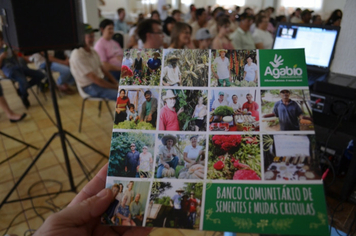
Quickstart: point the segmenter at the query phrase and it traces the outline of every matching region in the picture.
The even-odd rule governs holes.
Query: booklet
[[[150,50],[126,50],[123,61],[112,136],[106,187],[112,189],[115,198],[101,219],[103,224],[113,225],[159,227],[268,234],[299,235],[328,235],[328,219],[318,157],[315,152],[316,141],[311,111],[304,49],[278,50],[180,50],[174,49]]]

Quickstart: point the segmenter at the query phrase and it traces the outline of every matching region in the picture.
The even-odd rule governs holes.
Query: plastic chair
[[[99,113],[98,117],[100,117],[101,113],[101,106],[102,102],[106,102],[105,103],[112,117],[112,120],[114,120],[114,116],[113,113],[110,108],[109,103],[108,105],[109,100],[102,98],[92,97],[86,93],[84,91],[77,83],[77,88],[80,95],[83,99],[81,112],[79,128],[79,132],[81,132],[81,128],[82,124],[83,115],[85,103],[85,101],[89,100],[92,101],[99,101],[99,105],[98,110],[99,108]]]

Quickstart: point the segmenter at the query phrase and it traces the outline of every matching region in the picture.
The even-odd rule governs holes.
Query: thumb
[[[102,189],[98,194],[87,199],[73,206],[68,207],[57,213],[58,222],[62,222],[63,225],[70,226],[79,226],[83,225],[87,223],[91,220],[100,216],[106,211],[113,199],[112,191],[109,189]]]

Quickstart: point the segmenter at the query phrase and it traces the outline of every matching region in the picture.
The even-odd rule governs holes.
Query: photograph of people
[[[135,111],[135,106],[132,104],[130,104],[129,107],[129,111],[127,111],[127,116],[126,120],[133,121],[131,120],[137,121],[139,118],[137,111]]]
[[[138,57],[136,57],[132,66],[134,70],[134,77],[142,77],[143,69],[143,64],[144,66],[143,59],[141,56],[141,51],[137,51],[136,56]]]
[[[141,154],[140,152],[139,159],[139,165],[138,167],[140,178],[146,178],[150,177],[150,173],[153,162],[152,155],[149,151],[148,153],[148,148],[149,147],[145,146],[141,149],[143,150]]]
[[[156,127],[157,115],[157,104],[158,106],[157,99],[153,97],[152,98],[152,93],[150,90],[146,90],[144,94],[145,99],[146,99],[142,105],[142,108],[140,117],[141,121],[144,121],[152,124],[153,127]]]
[[[140,153],[134,149],[136,149],[136,146],[133,142],[130,146],[131,151],[126,154],[125,165],[125,172],[127,173],[127,177],[136,177],[138,174],[138,167],[140,164],[139,159],[140,161]]]
[[[117,99],[117,106],[114,124],[113,129],[137,129],[154,130],[156,126],[157,116],[157,99],[159,94],[157,89],[147,89],[133,88],[126,86],[122,86],[119,97]]]
[[[108,176],[126,177],[133,178],[148,178],[153,176],[153,159],[155,147],[155,134],[128,132],[116,132],[114,131],[112,135],[112,139],[111,143],[109,161]]]
[[[156,143],[156,153],[158,153],[156,157],[156,164],[157,178],[166,178],[189,179],[203,179],[205,171],[205,157],[206,137],[203,135],[186,135],[182,134],[176,135],[169,135],[159,134]]]
[[[246,61],[246,63],[244,67],[244,80],[248,81],[246,82],[252,82],[250,81],[257,83],[258,77],[258,68],[256,64],[252,62],[252,59],[250,55],[248,55]]]
[[[225,90],[217,89],[211,91],[210,104],[209,111],[210,109],[210,118],[209,131],[259,131],[259,104],[255,101],[259,101],[259,93],[254,89],[232,90]]]
[[[129,57],[131,56],[130,52],[126,52],[125,57],[123,60],[122,65],[124,65],[128,67],[129,68],[131,68],[133,64],[133,60]]]
[[[257,87],[258,85],[258,70],[256,58],[256,50],[219,50],[211,49],[211,71],[210,86],[213,87]],[[226,77],[224,83],[221,83],[221,77]],[[221,76],[219,74],[219,69],[223,75]]]
[[[222,50],[218,50],[219,56],[214,59],[212,66],[212,73],[214,76],[218,81],[218,85],[221,87],[230,87],[232,78],[231,77],[231,73],[229,67],[230,67],[230,63],[227,57],[225,57],[227,50],[225,49],[220,49]],[[215,68],[216,66],[216,70]]]
[[[157,57],[160,57],[160,52],[158,50],[153,53],[153,57],[148,59],[147,63],[147,70],[146,74],[148,78],[152,73],[154,73],[161,68],[161,59]]]
[[[130,104],[130,100],[126,95],[126,91],[125,89],[121,89],[119,92],[119,95],[117,99],[117,103],[115,111],[116,111],[115,116],[114,124],[116,124],[116,125],[120,122],[121,122],[125,121],[127,117],[127,113],[126,111],[131,103]]]
[[[162,75],[162,85],[165,86],[182,86],[181,74],[180,70],[178,66],[178,62],[179,58],[173,55],[167,59],[168,65],[163,68]]]
[[[255,117],[255,120],[258,121],[259,119],[259,111],[258,113],[259,106],[254,100],[253,102],[253,97],[249,92],[246,96],[247,101],[243,104],[242,109],[242,111],[246,113],[246,112],[250,112],[253,117]]]
[[[238,101],[238,97],[235,93],[233,96],[232,94],[232,100],[229,104],[228,106],[232,108],[234,112],[235,115],[242,112],[241,108],[242,108],[241,104]]]
[[[114,177],[108,177],[106,185],[106,188],[110,188],[115,191],[114,196],[116,195],[116,199],[112,202],[110,206],[104,214],[102,215],[101,220],[103,224],[113,225],[120,226],[118,225],[129,226],[142,226],[143,219],[149,190],[150,183],[142,181],[138,182],[128,181],[122,181]],[[118,201],[117,196],[118,195],[116,190],[121,187],[122,187],[124,193],[121,192],[121,197]],[[110,215],[107,213],[112,212]]]
[[[318,155],[315,155],[316,141],[315,135],[295,134],[275,134],[273,135],[263,135],[264,169],[264,176],[265,180],[277,181],[320,180],[322,173],[320,167],[320,161]]]
[[[303,127],[303,130],[308,130],[313,129],[312,119],[310,113],[310,109],[306,101],[308,100],[309,95],[309,91],[305,90],[299,90],[282,89],[278,90],[272,90],[266,91],[262,90],[261,93],[263,110],[263,126],[265,130],[277,130],[284,131],[301,130]],[[268,108],[272,102],[274,104],[272,110],[268,109]],[[300,124],[303,124],[302,128]],[[293,96],[293,99],[290,97]]]
[[[209,67],[209,50],[199,50],[201,49],[193,50],[188,49],[184,50],[181,50],[171,48],[163,50],[163,56],[162,83],[163,86],[173,86],[196,87],[208,87]]]
[[[155,86],[159,85],[160,81],[161,67],[161,63],[160,54],[161,50],[153,49],[125,49],[125,56],[122,62],[122,69],[120,81],[120,86],[126,85],[145,86]]]
[[[162,98],[160,101],[160,108],[161,106],[159,117],[160,117],[159,124],[159,130],[186,131],[205,131],[207,123],[207,106],[204,104],[208,104],[208,91],[206,90],[195,89],[195,90],[186,90],[178,89],[174,90],[168,89],[163,89],[161,95],[162,93]]]
[[[162,96],[162,100],[163,100],[165,104],[163,108],[161,109],[160,114],[159,130],[167,130],[178,131],[180,130],[179,125],[178,116],[180,113],[184,112],[184,108],[182,106],[176,113],[175,107],[174,107],[176,103],[176,97],[177,97],[173,92],[172,90],[167,90],[165,94],[165,95]]]
[[[204,118],[207,114],[207,109],[206,105],[203,104],[204,98],[199,96],[198,103],[195,107],[195,109],[193,113],[192,118],[196,118],[195,123],[195,131],[199,131],[202,127],[204,122]]]
[[[163,144],[159,149],[158,153],[159,159],[159,165],[158,165],[156,177],[159,178],[163,178],[162,173],[165,167],[168,171],[171,167],[175,172],[179,160],[175,146],[177,142],[177,138],[173,135],[165,135],[161,140],[162,144]]]
[[[146,227],[159,227],[172,228],[191,229],[198,230],[200,222],[201,214],[202,191],[203,187],[203,183],[194,183],[176,182],[173,184],[170,182],[159,182],[160,191],[155,191],[157,185],[152,187],[150,199],[150,203],[147,209]]]

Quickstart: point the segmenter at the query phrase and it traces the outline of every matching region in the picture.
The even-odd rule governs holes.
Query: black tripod
[[[2,132],[0,130],[0,135],[2,135],[8,138],[16,141],[20,143],[25,145],[25,147],[21,149],[6,159],[0,162],[0,165],[10,160],[23,151],[29,147],[33,148],[37,150],[38,150],[38,148],[32,145],[18,139]]]
[[[64,130],[63,129],[60,116],[55,89],[56,84],[55,83],[51,73],[50,64],[47,51],[45,51],[46,67],[48,73],[50,89],[51,93],[52,101],[57,123],[55,124],[59,130],[52,135],[45,145],[40,151],[26,170],[12,188],[3,200],[0,205],[0,209],[5,204],[26,200],[29,200],[35,198],[52,195],[61,193],[72,192],[77,193],[77,188],[81,183],[75,186],[72,173],[70,162],[68,155],[66,143],[69,147],[74,155],[77,161],[81,167],[84,174],[87,180],[90,180],[91,174],[99,165],[104,158],[108,158],[108,156],[79,139],[70,133]],[[43,194],[26,198],[18,199],[7,201],[8,199],[27,174],[44,152],[46,149],[54,139],[57,135],[60,138],[67,172],[68,177],[70,185],[70,189],[58,192]],[[72,146],[66,137],[67,135],[99,154],[103,156],[103,157],[94,167],[92,171],[88,171],[74,151]]]

